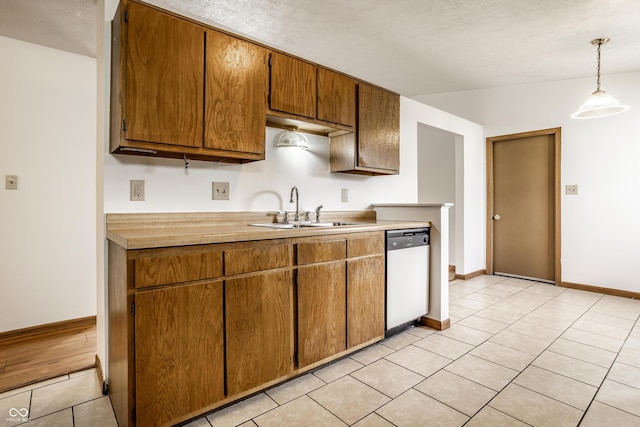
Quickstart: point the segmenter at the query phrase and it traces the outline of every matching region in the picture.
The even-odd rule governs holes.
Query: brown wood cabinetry
[[[297,350],[298,366],[302,368],[344,351],[346,346],[346,239],[341,240],[305,242],[298,244],[297,311]]]
[[[125,81],[124,116],[126,123],[126,138],[132,140],[173,145],[196,147],[200,145],[203,137],[204,43],[204,28],[131,1],[128,6],[127,17],[124,24],[126,41],[125,72],[122,77]]]
[[[224,369],[223,282],[208,282],[139,292],[135,298],[135,379],[136,425],[141,426],[163,425],[212,405],[224,398]]]
[[[349,77],[324,68],[318,67],[317,72],[317,119],[328,122],[339,124],[350,127],[355,127],[356,123],[356,84],[355,80]]]
[[[326,359],[340,352],[379,340],[384,337],[385,320],[384,233],[372,233],[363,237],[356,235],[339,240],[320,240],[298,244],[297,315],[298,368],[302,368]]]
[[[157,9],[131,1],[123,1],[114,20],[112,70],[111,152],[152,155],[167,157],[243,162],[264,159],[264,149],[266,122],[267,54],[264,48],[205,27]]]
[[[206,54],[205,133],[204,147],[210,149],[219,149],[242,153],[254,153],[264,158],[265,146],[267,75],[267,52],[265,48],[256,45],[208,28],[206,35]]]
[[[281,243],[275,244],[260,242],[253,244],[245,245],[225,251],[225,274],[230,275],[252,273],[252,275],[228,279],[225,283],[225,303],[227,363],[227,379],[228,395],[233,396],[278,379],[290,374],[293,368],[293,344],[292,323],[293,291],[292,270],[282,268],[292,266],[291,248],[289,244]]]
[[[271,87],[269,96],[270,108],[274,110],[308,118],[316,118],[316,67],[311,64],[293,57],[276,52],[272,52],[270,56],[270,77]]]
[[[322,122],[334,126],[338,129],[352,130],[355,125],[355,94],[356,84],[355,80],[349,77],[278,52],[272,52],[270,59],[270,88],[269,105],[271,112],[276,114],[281,113],[289,114],[294,118],[301,117]]]
[[[228,395],[233,396],[278,379],[283,379],[293,370],[292,307],[292,280],[290,271],[272,271],[226,281],[225,306],[226,317],[227,379]]]
[[[344,172],[370,175],[399,174],[399,95],[387,91],[362,82],[358,86],[358,116],[357,131],[354,133],[335,136],[331,138],[330,155],[330,167],[332,172]]]
[[[380,340],[384,337],[384,231],[371,231],[345,234],[149,249],[127,250],[109,241],[108,309],[109,317],[109,387],[111,400],[119,425],[173,425],[253,393]]]
[[[384,233],[377,233],[363,237],[356,236],[348,240],[347,252],[348,256],[347,265],[347,348],[352,348],[371,341],[384,337],[385,329],[385,272]]]
[[[113,22],[112,34],[111,131],[110,149],[111,153],[148,155],[241,163],[265,159],[266,125],[287,128],[299,128],[314,133],[331,136],[331,171],[374,175],[399,173],[399,96],[340,73],[215,29],[180,16],[134,0],[122,0]]]
[[[365,258],[347,260],[347,275],[348,279],[347,286],[347,335],[348,339],[347,347],[351,348],[384,336],[385,330],[385,286],[384,277],[385,273],[384,254]]]

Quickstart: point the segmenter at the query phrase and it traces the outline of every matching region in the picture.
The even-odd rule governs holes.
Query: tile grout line
[[[619,356],[621,351],[624,349],[624,346],[631,334],[634,328],[640,324],[638,318],[637,318],[634,324],[631,328],[624,341],[622,345],[618,351],[611,365],[608,369],[600,384],[597,388],[597,390],[580,420],[579,425],[583,421],[584,417],[591,406],[595,400],[601,388],[608,376],[611,370]],[[630,413],[620,408],[615,407],[610,405],[606,405],[623,412]],[[634,414],[630,414],[636,416],[638,416]],[[604,403],[599,401],[597,402]]]
[[[550,344],[540,353],[525,367],[511,380],[499,391],[481,408],[477,411],[471,419],[476,416],[479,412],[487,406],[489,406],[493,409],[505,413],[490,405],[491,402],[503,391],[510,385],[514,383],[512,382],[517,378],[528,368],[539,358],[541,354],[548,350],[550,346],[557,341],[557,339],[561,337],[564,332],[568,329],[583,316],[588,312],[590,308],[594,306],[597,302],[601,300],[604,295],[603,295],[595,301],[584,311],[582,315],[572,322],[570,326],[566,328],[559,336],[552,340]],[[580,409],[551,397],[546,395],[530,389],[524,386],[518,384],[514,384],[520,387],[522,387],[530,391],[563,404],[581,411]],[[552,301],[560,295],[566,291],[564,291],[550,299],[544,303],[536,307],[531,310],[526,314],[520,317],[516,322],[527,316],[529,314],[546,304]],[[590,403],[584,411],[582,411],[582,415],[577,425],[579,425],[581,422],[590,406]],[[524,421],[510,414],[505,414],[526,424],[529,424]],[[592,402],[595,397],[601,387],[597,387],[596,393],[594,394],[594,398],[592,398]],[[504,365],[495,362],[491,362],[503,367]],[[566,378],[571,378],[569,377],[565,376]],[[526,287],[522,290],[527,289]],[[515,323],[514,321],[511,325]],[[478,346],[473,347],[477,348]],[[571,379],[575,380],[572,377]],[[558,373],[553,372],[556,374]],[[482,359],[485,360],[487,359]],[[540,368],[543,369],[545,368]],[[548,371],[551,372],[553,371]],[[560,375],[562,374],[557,374]],[[606,374],[605,377],[606,379]]]

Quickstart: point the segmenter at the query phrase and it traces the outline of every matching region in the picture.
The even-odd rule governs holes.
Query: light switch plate
[[[213,194],[212,197],[213,200],[229,200],[229,182],[213,182],[212,185]]]
[[[18,188],[18,176],[16,175],[5,175],[5,188],[9,190],[17,190]]]
[[[578,185],[566,185],[565,188],[565,194],[568,195],[578,195]]]
[[[342,188],[341,191],[341,201],[344,202],[348,202],[349,198],[348,192],[348,188]]]

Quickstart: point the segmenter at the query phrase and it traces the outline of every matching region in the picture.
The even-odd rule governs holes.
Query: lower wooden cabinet
[[[385,259],[383,254],[371,257],[347,260],[347,275],[348,279],[347,286],[347,347],[351,348],[385,335]]]
[[[227,354],[226,361],[228,396],[233,396],[290,374],[293,368],[292,309],[292,280],[290,271],[273,271],[241,278],[227,280],[225,285],[226,341]]]
[[[292,377],[384,338],[384,231],[232,243],[137,250],[129,250],[109,241],[109,394],[119,425],[157,426],[174,425]]]
[[[167,424],[187,414],[191,414],[224,398],[223,282],[209,282],[199,284],[178,286],[141,292],[136,295],[135,316],[135,378],[136,426],[150,426]]]
[[[332,356],[346,349],[346,264],[343,260],[329,263],[302,266],[298,268],[297,299],[298,367],[304,367]]]

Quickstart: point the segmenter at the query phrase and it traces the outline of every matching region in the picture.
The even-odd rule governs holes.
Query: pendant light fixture
[[[572,116],[572,118],[579,119],[583,119],[603,117],[623,112],[629,109],[629,107],[621,104],[619,101],[604,91],[600,89],[600,66],[601,46],[609,42],[609,38],[599,38],[591,41],[592,45],[597,46],[597,85],[596,90],[592,94]]]
[[[295,147],[305,149],[309,149],[309,144],[308,140],[304,134],[299,132],[295,129],[291,129],[281,133],[278,140],[277,147]]]

